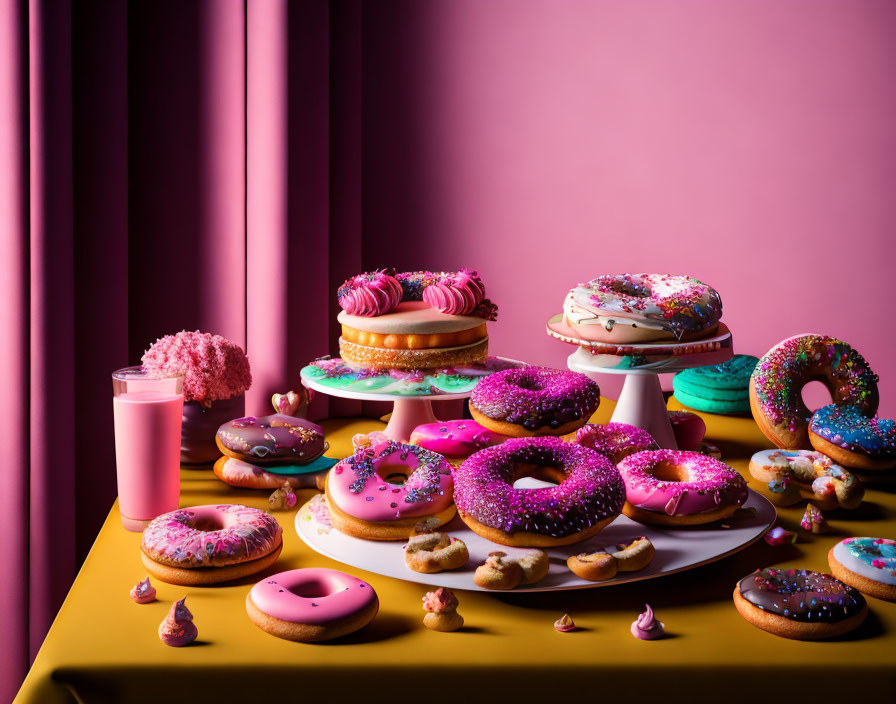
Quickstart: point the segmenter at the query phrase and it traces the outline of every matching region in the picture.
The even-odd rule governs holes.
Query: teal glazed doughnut
[[[748,355],[735,355],[731,360],[718,364],[684,370],[673,377],[673,387],[675,396],[682,404],[699,411],[722,414],[744,413],[749,411],[749,383],[752,372],[758,362],[758,358]]]

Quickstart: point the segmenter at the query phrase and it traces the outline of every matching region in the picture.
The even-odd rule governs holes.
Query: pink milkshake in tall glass
[[[113,372],[113,403],[119,506],[122,522],[127,530],[140,532],[153,517],[178,508],[180,484],[180,456],[181,422],[183,410],[183,375],[162,375],[148,372],[141,367],[130,367]]]

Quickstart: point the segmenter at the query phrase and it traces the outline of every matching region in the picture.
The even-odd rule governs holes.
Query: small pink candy
[[[145,604],[150,603],[156,600],[156,589],[151,585],[150,578],[146,577],[145,579],[139,582],[130,590],[129,595],[134,602],[140,604]]]
[[[168,615],[160,625],[158,631],[160,640],[165,644],[172,647],[181,647],[187,645],[196,639],[199,631],[192,620],[193,616],[186,606],[185,597],[172,605]]]
[[[553,626],[556,631],[563,633],[569,632],[575,630],[576,626],[573,620],[568,614],[564,614],[562,617],[554,622]]]
[[[774,527],[764,535],[765,542],[773,546],[778,546],[795,543],[797,538],[796,533],[788,531],[781,527]]]

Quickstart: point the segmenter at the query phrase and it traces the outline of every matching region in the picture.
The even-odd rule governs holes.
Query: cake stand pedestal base
[[[659,378],[656,374],[626,375],[611,421],[632,425],[645,430],[650,433],[661,447],[667,449],[677,449],[677,445],[668,414]]]
[[[419,425],[438,422],[432,408],[432,402],[428,399],[395,399],[393,405],[391,416],[386,427],[383,432],[390,438],[399,442],[407,442],[413,430]]]

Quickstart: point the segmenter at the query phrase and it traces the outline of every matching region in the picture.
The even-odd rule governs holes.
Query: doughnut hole
[[[322,598],[330,595],[333,590],[324,581],[317,579],[312,579],[307,582],[290,587],[288,591],[302,598]]]
[[[830,391],[826,385],[820,380],[809,380],[802,388],[800,394],[804,404],[812,412],[818,409],[834,402]]]
[[[649,472],[653,476],[660,481],[667,482],[683,482],[690,481],[689,474],[685,468],[667,461],[663,461],[654,466]]]
[[[541,391],[546,387],[533,378],[526,376],[522,376],[517,378],[508,378],[507,382],[521,389],[533,391]]]
[[[387,483],[394,486],[402,486],[407,482],[408,476],[412,473],[412,469],[401,464],[388,462],[384,462],[377,467],[376,471],[377,475]]]
[[[514,465],[514,471],[511,484],[515,485],[519,480],[530,477],[538,480],[556,485],[562,483],[566,477],[566,473],[558,466],[548,465],[524,464],[520,463]]]
[[[203,532],[212,532],[222,530],[227,526],[218,518],[207,518],[205,519],[197,520],[191,524],[194,529]]]

